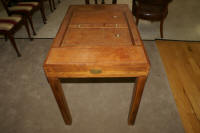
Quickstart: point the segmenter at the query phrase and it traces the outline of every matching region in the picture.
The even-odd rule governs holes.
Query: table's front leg
[[[68,107],[67,102],[65,98],[63,90],[59,79],[57,78],[48,78],[48,80],[53,92],[58,105],[60,109],[60,111],[62,114],[64,120],[67,125],[71,125],[72,124],[72,120],[70,112]]]
[[[137,77],[136,82],[135,89],[134,89],[131,103],[129,115],[128,122],[129,125],[134,125],[138,110],[142,95],[145,84],[147,77],[145,76],[141,76],[143,77]]]

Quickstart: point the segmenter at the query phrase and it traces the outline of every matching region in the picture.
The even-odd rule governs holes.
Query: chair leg
[[[112,0],[112,4],[117,4],[117,0]]]
[[[95,0],[95,4],[98,4],[97,0]]]
[[[28,34],[29,39],[32,41],[33,39],[31,36],[28,24],[27,19],[24,19],[24,24]]]
[[[135,15],[136,15],[136,9],[137,9],[135,0],[133,0],[132,3],[132,14]]]
[[[53,8],[56,9],[55,5],[55,1],[53,0],[52,0]]]
[[[139,18],[137,16],[136,18],[136,23],[137,27],[139,23]]]
[[[89,0],[85,0],[85,4],[89,4]]]
[[[58,4],[59,3],[62,1],[58,0]]]
[[[162,39],[163,37],[163,26],[164,20],[163,18],[160,22],[160,33]]]
[[[8,39],[7,35],[4,35],[5,39],[6,42]]]
[[[53,1],[49,0],[49,4],[51,12],[53,12],[52,2]]]
[[[33,35],[36,35],[36,33],[34,29],[34,27],[32,21],[32,17],[33,16],[29,15],[27,17],[31,26],[33,33]]]
[[[41,2],[40,8],[41,14],[44,24],[46,24],[46,19],[47,21],[45,14],[43,2]]]
[[[13,36],[12,35],[8,35],[8,37],[12,45],[16,51],[18,57],[22,56],[21,55],[20,52],[19,52],[17,47]]]

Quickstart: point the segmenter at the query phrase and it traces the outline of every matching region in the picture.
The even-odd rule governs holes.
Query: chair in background
[[[55,1],[53,0],[22,0],[20,1],[25,1],[29,2],[33,1],[40,2],[43,9],[44,9],[44,2],[48,1],[49,3],[50,9],[52,13],[53,11],[54,10],[52,5],[52,1]]]
[[[53,0],[16,0],[14,1],[23,2],[40,2],[41,5],[44,10],[44,2],[48,1],[49,3],[50,9],[52,13],[53,11],[52,1],[55,1]]]
[[[90,0],[85,0],[85,4],[90,4]],[[117,0],[112,0],[112,4],[117,4]],[[105,0],[102,0],[101,3],[101,4],[105,4]],[[95,0],[95,4],[98,4],[97,0]]]
[[[34,29],[32,20],[32,16],[35,11],[40,10],[41,12],[41,13],[43,20],[44,24],[46,24],[46,17],[44,11],[44,9],[41,3],[43,2],[19,2],[15,5],[9,6],[9,2],[13,0],[1,0],[2,3],[8,15],[10,16],[14,14],[19,14],[25,16],[25,18],[29,20],[32,30],[34,35],[36,35],[36,33]]]
[[[0,17],[0,34],[5,36],[6,41],[7,39],[8,38],[16,51],[17,54],[19,58],[21,55],[16,45],[14,38],[14,34],[17,30],[21,28],[22,25],[25,25],[28,35],[30,40],[32,40],[29,29],[27,21],[27,19],[26,19],[22,16],[12,16],[8,17]]]
[[[168,12],[168,4],[173,0],[133,0],[132,7],[132,12],[136,18],[136,23],[138,26],[139,20],[139,19],[143,19],[151,21],[160,21],[160,34],[162,39],[163,37],[163,25],[164,21],[167,16]]]

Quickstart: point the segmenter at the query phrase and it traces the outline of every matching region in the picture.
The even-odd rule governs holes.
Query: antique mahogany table
[[[72,119],[70,113],[61,85],[60,78],[97,78],[136,77],[136,83],[132,98],[128,120],[128,125],[133,125],[135,121],[141,98],[145,83],[149,72],[150,64],[138,31],[134,22],[132,14],[127,5],[72,5],[68,10],[66,15],[54,40],[43,67],[47,78],[66,124],[70,125],[72,123]]]

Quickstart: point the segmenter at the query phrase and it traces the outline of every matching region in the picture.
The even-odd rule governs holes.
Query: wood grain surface
[[[157,46],[160,52],[160,54],[166,70],[169,82],[170,82],[170,86],[172,90],[183,124],[187,133],[199,133],[200,131],[200,43],[198,42],[187,42],[167,41],[156,41]]]

